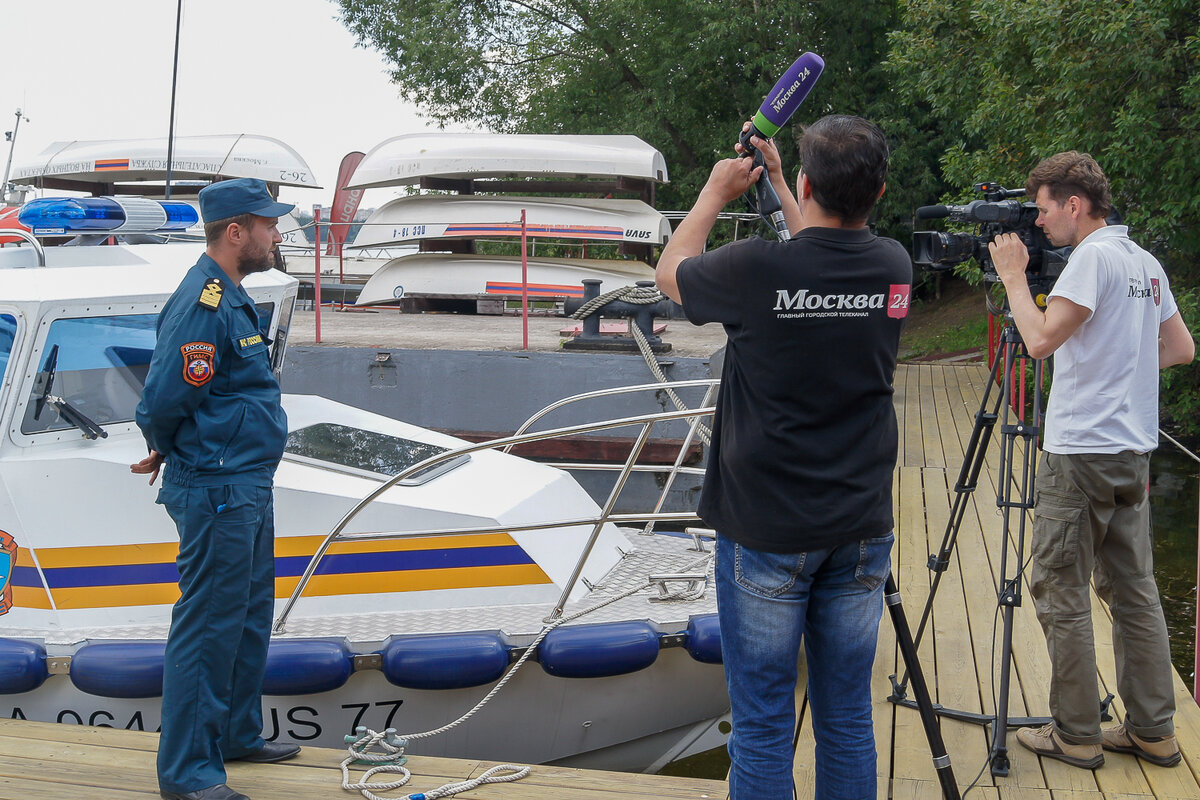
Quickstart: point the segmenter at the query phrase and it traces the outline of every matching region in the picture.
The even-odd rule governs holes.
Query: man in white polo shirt
[[[1148,494],[1149,457],[1158,442],[1158,370],[1192,361],[1196,346],[1179,312],[1160,262],[1129,239],[1127,226],[1105,224],[1112,207],[1108,182],[1094,158],[1071,150],[1043,160],[1029,176],[1025,189],[1038,205],[1038,222],[1053,245],[1075,247],[1042,312],[1032,298],[1025,273],[1029,253],[1017,234],[999,235],[989,247],[996,270],[1007,291],[1011,314],[1031,358],[1055,357],[1041,465],[1037,474],[1031,588],[1037,614],[1047,640],[1052,667],[1049,701],[1053,722],[1040,729],[1023,728],[1016,734],[1021,744],[1040,755],[1092,770],[1104,764],[1103,750],[1130,753],[1160,766],[1173,766],[1181,760],[1173,729],[1174,701],[1168,638],[1153,571]],[[1123,724],[1101,731],[1089,589],[1094,570],[1098,590],[1111,607],[1119,693],[1127,709]]]

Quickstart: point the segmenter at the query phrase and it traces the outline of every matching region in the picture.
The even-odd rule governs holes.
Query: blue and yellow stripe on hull
[[[508,534],[483,534],[457,537],[339,542],[330,547],[304,592],[306,597],[546,584],[551,582],[548,576]],[[28,549],[19,548],[12,577],[13,606],[44,609],[54,607],[65,610],[174,603],[178,599],[177,542],[162,543],[38,549],[37,556],[48,586],[43,585]],[[319,536],[280,537],[275,541],[276,598],[289,597],[323,537]]]

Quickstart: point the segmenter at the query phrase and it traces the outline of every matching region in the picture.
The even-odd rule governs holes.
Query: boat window
[[[28,434],[69,429],[75,426],[63,417],[53,404],[45,402],[45,397],[54,396],[62,399],[97,424],[132,421],[140,397],[155,345],[157,314],[149,314],[63,319],[53,321],[39,355],[39,373],[27,405],[21,427],[22,433]]]
[[[289,329],[295,306],[295,296],[284,297],[281,306],[280,315],[272,347],[272,368],[277,380],[280,380],[287,346]]]
[[[263,334],[265,338],[269,338],[270,328],[275,306],[273,302],[262,302],[255,305],[258,318],[258,328]]]
[[[327,467],[332,466],[353,474],[360,474],[393,476],[424,459],[446,452],[448,448],[415,441],[410,439],[331,423],[320,423],[291,431],[285,449],[285,458]],[[404,486],[424,483],[468,461],[469,455],[463,456],[428,468],[401,482]]]
[[[17,323],[15,317],[9,314],[0,314],[0,381],[2,381],[5,374],[8,362],[14,345],[17,327]]]

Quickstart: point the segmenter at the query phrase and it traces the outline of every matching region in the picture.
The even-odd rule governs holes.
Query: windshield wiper
[[[107,438],[108,433],[65,399],[51,394],[56,372],[57,358],[59,346],[55,343],[48,354],[42,370],[35,379],[34,390],[36,395],[34,419],[38,420],[47,405],[53,406],[61,419],[81,430],[86,438],[93,440],[97,438]]]

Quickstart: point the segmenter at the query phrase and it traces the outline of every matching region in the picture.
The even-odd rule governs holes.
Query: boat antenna
[[[21,108],[17,108],[15,113],[16,117],[16,122],[12,131],[5,131],[5,138],[10,144],[9,152],[2,183],[0,181],[0,204],[6,203],[9,192],[9,180],[14,150],[20,123],[23,119],[27,122],[31,121],[27,117],[23,116]]]
[[[174,134],[175,118],[176,93],[178,70],[180,35],[183,0],[178,0],[172,81],[167,156],[166,180],[164,198],[170,200],[173,167]]]

